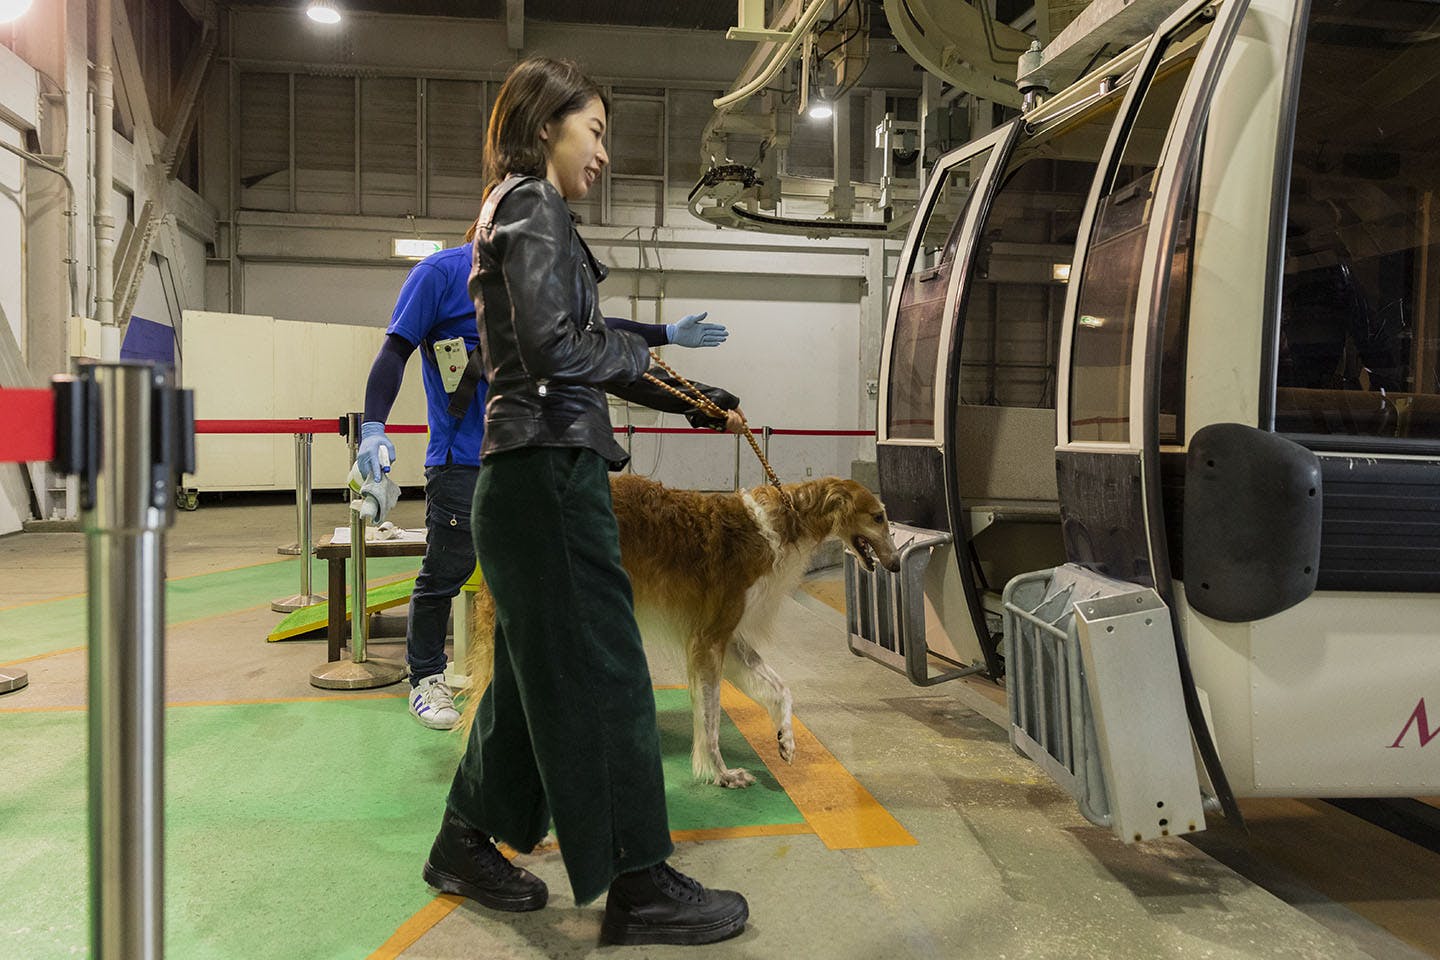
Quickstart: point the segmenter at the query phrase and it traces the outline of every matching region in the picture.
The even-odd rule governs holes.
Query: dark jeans
[[[471,512],[479,468],[465,465],[441,465],[426,467],[426,510],[427,546],[409,606],[406,655],[412,687],[424,678],[445,672],[447,661],[444,647],[451,602],[474,571],[476,563],[471,532]]]
[[[634,614],[630,581],[620,564],[619,541],[605,464],[597,453],[577,448],[526,448],[489,456],[482,467],[474,501],[475,548],[496,608],[493,679],[483,696],[447,804],[463,822],[526,852],[542,839],[552,818],[575,899],[581,905],[603,894],[615,875],[665,861],[671,852],[653,689]]]

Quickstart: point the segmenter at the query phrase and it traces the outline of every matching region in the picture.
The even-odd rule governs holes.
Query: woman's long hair
[[[524,60],[511,69],[498,94],[489,121],[485,145],[484,171],[486,184],[482,200],[499,183],[511,174],[545,177],[547,168],[546,150],[539,134],[545,125],[579,111],[597,97],[609,113],[609,103],[600,86],[588,77],[572,61],[535,57]]]

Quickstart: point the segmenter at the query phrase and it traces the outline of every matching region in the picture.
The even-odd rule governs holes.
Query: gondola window
[[[911,263],[902,271],[904,277],[892,346],[887,411],[888,436],[893,439],[934,439],[936,435],[935,409],[940,340],[946,300],[963,222],[972,194],[972,185],[979,180],[991,153],[988,149],[937,174],[945,179],[936,190],[923,235],[917,239]]]
[[[1326,436],[1378,438],[1398,448],[1440,440],[1440,209],[1440,6],[1432,2],[1316,0],[1311,4],[1301,70],[1284,234],[1276,369],[1275,430],[1315,438],[1314,446],[1327,446]]]

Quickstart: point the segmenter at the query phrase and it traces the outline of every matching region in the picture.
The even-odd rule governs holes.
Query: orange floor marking
[[[791,720],[797,749],[794,763],[772,762],[767,758],[775,755],[774,732],[765,710],[725,681],[721,694],[722,707],[768,767],[819,838],[831,849],[850,849],[889,846],[917,845],[916,841],[834,757],[798,719]]]
[[[689,830],[671,831],[672,842],[700,842],[712,840],[795,835],[811,835],[815,833],[811,825],[807,823],[742,826],[719,828],[706,828]]]
[[[86,645],[80,645],[39,654],[0,663],[0,667],[4,667],[21,664],[50,657],[83,650],[86,649]]]
[[[463,898],[457,895],[439,894],[432,902],[421,909],[397,929],[393,935],[369,956],[368,960],[393,960],[412,945],[446,916],[459,906]]]

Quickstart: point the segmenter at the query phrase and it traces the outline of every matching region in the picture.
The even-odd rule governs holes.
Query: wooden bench
[[[328,594],[327,657],[331,662],[340,660],[345,620],[345,606],[347,583],[347,564],[351,554],[350,543],[334,544],[332,535],[326,535],[319,541],[315,550],[315,557],[328,562]],[[399,557],[423,557],[426,545],[425,541],[367,541],[365,551],[366,558]],[[358,602],[359,610],[364,611],[365,601],[362,597]]]
[[[315,549],[315,557],[328,561],[327,657],[331,663],[340,659],[343,645],[347,580],[346,566],[351,554],[350,544],[333,544],[333,535],[325,535]],[[446,678],[452,687],[459,689],[469,685],[469,677],[463,672],[470,638],[469,627],[470,596],[479,588],[481,580],[478,566],[455,599],[452,610],[454,622],[454,653]],[[385,557],[424,556],[425,541],[366,541],[366,558]]]

